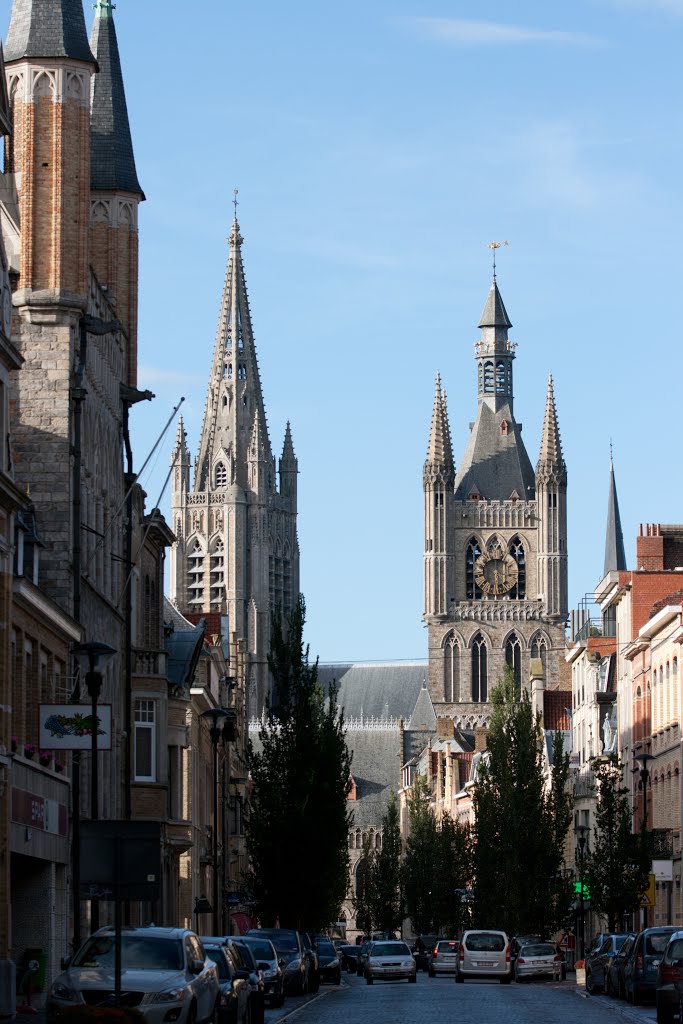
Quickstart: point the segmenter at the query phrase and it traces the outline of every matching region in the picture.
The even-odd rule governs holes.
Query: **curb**
[[[603,1006],[610,1011],[618,1014],[634,1024],[653,1024],[656,1020],[656,1015],[653,1006],[651,1014],[647,1014],[633,1007],[629,1004],[611,1001],[604,1001],[606,997],[596,996],[592,996],[588,993],[574,988],[574,994],[580,998],[599,1001],[603,997]]]

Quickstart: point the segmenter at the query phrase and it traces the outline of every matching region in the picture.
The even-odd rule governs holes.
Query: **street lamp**
[[[578,853],[580,915],[579,932],[579,955],[582,961],[585,957],[585,918],[584,895],[584,880],[585,854],[588,834],[590,830],[589,826],[576,824],[574,830],[577,839]]]
[[[223,730],[223,726],[227,724],[227,720],[233,721],[236,716],[234,709],[226,709],[217,707],[208,709],[201,713],[201,717],[208,721],[210,734],[213,750],[213,814],[212,847],[213,870],[212,878],[213,914],[213,934],[218,936],[220,929],[219,886],[218,855],[218,828],[219,810],[218,787],[218,746]]]
[[[81,670],[85,672],[85,682],[91,702],[91,820],[98,820],[99,812],[98,794],[99,786],[97,749],[98,741],[98,722],[97,707],[103,680],[103,670],[116,652],[115,648],[106,643],[98,641],[92,641],[75,646],[73,652]],[[94,931],[99,925],[99,904],[93,899],[91,910],[91,926]]]

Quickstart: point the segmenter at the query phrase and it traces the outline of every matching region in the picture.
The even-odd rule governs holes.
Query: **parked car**
[[[372,985],[375,980],[395,980],[407,978],[410,983],[416,983],[417,969],[415,958],[406,942],[395,940],[380,940],[370,943],[365,970],[365,976],[368,985]]]
[[[262,972],[264,995],[270,1006],[279,1007],[284,1004],[284,980],[283,963],[271,941],[267,939],[245,935],[240,937],[241,942],[250,948],[258,967]]]
[[[460,944],[457,969],[455,979],[456,983],[463,983],[467,977],[472,978],[484,977],[499,978],[501,984],[509,984],[512,978],[510,944],[506,932],[495,930],[468,930],[463,933]]]
[[[150,1024],[161,1024],[174,1016],[175,1024],[186,1024],[193,1019],[200,1024],[211,1021],[220,1003],[220,989],[216,965],[206,954],[197,935],[192,930],[160,927],[139,928],[125,927],[121,934],[122,985],[127,994],[127,1005],[136,1007]],[[62,963],[64,969],[50,987],[46,1002],[46,1015],[50,1024],[54,1024],[66,1007],[76,1005],[111,1005],[114,997],[114,928],[104,927],[95,932],[80,948],[73,958],[66,958]]]
[[[217,1024],[249,1024],[250,1020],[249,1002],[250,998],[249,971],[238,967],[227,946],[222,942],[215,942],[202,939],[202,943],[208,957],[216,964],[221,993]]]
[[[667,944],[664,954],[658,966],[655,987],[655,1001],[658,1024],[672,1024],[674,1016],[680,1013],[681,995],[683,991],[683,929],[672,933]]]
[[[430,977],[434,977],[438,974],[447,973],[455,974],[460,943],[456,940],[442,939],[437,941],[432,951],[429,962],[428,971]]]
[[[530,934],[525,935],[515,935],[510,940],[510,950],[511,962],[514,970],[514,966],[519,950],[521,946],[528,943],[541,942],[542,940],[540,935]]]
[[[610,957],[619,950],[628,937],[628,933],[604,933],[600,944],[585,957],[586,969],[586,990],[591,994],[604,990],[606,983],[606,966]]]
[[[247,932],[247,936],[262,937],[271,941],[280,959],[284,960],[284,986],[286,994],[304,994],[308,992],[308,979],[309,961],[305,954],[298,931],[288,929],[264,928],[266,929],[252,929]]]
[[[625,999],[624,976],[624,966],[636,938],[636,934],[630,934],[618,950],[608,957],[604,970],[605,978],[605,990],[608,996]]]
[[[341,968],[349,973],[355,973],[357,969],[358,958],[360,946],[353,944],[344,944],[338,947],[341,954]]]
[[[308,992],[315,993],[319,990],[320,982],[319,964],[316,946],[310,934],[306,932],[300,932],[300,935],[305,954],[309,962],[308,987]]]
[[[562,957],[554,943],[548,942],[533,942],[519,946],[514,966],[514,973],[515,981],[520,983],[532,977],[549,976],[556,980],[560,980],[562,976]]]
[[[438,935],[421,935],[416,938],[414,949],[414,953],[417,969],[427,971],[429,967],[429,961],[431,953],[439,939]]]
[[[320,982],[329,981],[338,985],[341,983],[341,958],[332,942],[327,936],[320,935],[316,937],[316,946],[318,958],[319,972]]]
[[[249,971],[249,983],[251,992],[250,999],[250,1008],[251,1024],[264,1024],[265,1016],[265,986],[262,970],[258,967],[252,951],[249,946],[242,941],[242,936],[228,938],[229,947],[241,967]]]
[[[654,997],[657,970],[671,935],[679,929],[673,926],[660,926],[646,929],[638,934],[624,966],[624,988],[627,1001],[637,1005],[641,1003],[644,997]]]

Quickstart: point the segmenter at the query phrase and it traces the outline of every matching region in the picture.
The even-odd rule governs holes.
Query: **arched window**
[[[377,832],[375,836],[375,848],[377,849],[381,849],[382,843],[382,837],[381,833]]]
[[[362,839],[360,829],[356,829],[355,842],[356,849],[360,849],[362,846]]]
[[[451,702],[457,701],[459,697],[460,681],[460,646],[456,637],[452,634],[447,637],[444,647],[444,701]]]
[[[472,642],[472,677],[471,690],[473,702],[486,702],[488,698],[487,663],[487,648],[485,640],[480,632],[474,638]]]
[[[532,639],[531,648],[531,659],[540,659],[542,663],[544,677],[546,676],[547,668],[547,643],[545,637],[539,634]]]
[[[506,365],[504,361],[499,361],[496,365],[496,374],[495,389],[497,394],[504,394],[507,390],[507,380]]]
[[[204,599],[204,552],[198,539],[188,557],[188,580],[189,602],[190,606],[199,606],[203,605]]]
[[[510,554],[515,560],[518,570],[516,583],[509,592],[509,596],[514,599],[524,599],[526,596],[526,573],[525,550],[521,539],[516,535],[510,542],[508,550]]]
[[[494,365],[492,361],[488,360],[484,363],[484,393],[493,393],[494,389]]]
[[[512,670],[516,686],[521,686],[521,646],[520,641],[515,633],[507,641],[505,649],[505,657],[506,663]]]
[[[227,470],[225,465],[223,462],[219,462],[215,468],[215,486],[218,488],[222,488],[227,486]]]
[[[476,538],[472,538],[468,544],[466,556],[466,595],[468,599],[479,599],[482,595],[481,589],[477,585],[475,581],[474,567],[476,560],[481,556],[481,548]]]

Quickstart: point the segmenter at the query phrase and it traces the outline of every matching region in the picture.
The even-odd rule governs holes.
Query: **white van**
[[[502,984],[508,984],[512,979],[512,969],[509,940],[505,932],[494,930],[469,930],[463,933],[460,945],[455,981],[462,984],[466,978],[498,978]]]

